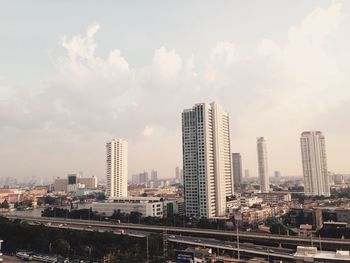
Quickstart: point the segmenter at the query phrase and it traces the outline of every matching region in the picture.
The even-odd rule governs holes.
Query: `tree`
[[[55,252],[62,255],[67,256],[69,253],[71,247],[67,240],[62,239],[58,239],[54,241],[52,245]]]
[[[7,200],[6,199],[2,202],[4,203],[1,203],[0,208],[9,209],[10,206],[9,205]]]
[[[265,222],[265,225],[271,227],[273,225],[278,223],[278,219],[276,217],[272,216],[269,217],[268,216]]]

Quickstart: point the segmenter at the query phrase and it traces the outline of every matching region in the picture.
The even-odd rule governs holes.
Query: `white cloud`
[[[157,49],[152,60],[152,66],[154,71],[162,76],[167,77],[174,77],[179,73],[182,68],[182,60],[178,54],[173,50],[168,51],[165,47],[160,47],[162,48]]]
[[[267,37],[258,42],[249,56],[243,56],[234,43],[220,41],[209,51],[204,63],[204,70],[198,70],[195,65],[195,53],[188,57],[181,57],[175,50],[162,47],[155,50],[151,61],[143,67],[133,68],[117,49],[111,50],[106,58],[100,57],[97,51],[98,24],[92,24],[84,35],[68,36],[63,37],[61,44],[66,54],[58,58],[58,73],[43,93],[34,95],[19,90],[4,101],[0,101],[0,126],[17,130],[16,137],[20,136],[21,132],[32,135],[32,141],[39,140],[41,129],[45,129],[45,140],[51,140],[60,134],[61,152],[69,152],[72,143],[71,138],[78,140],[82,134],[95,142],[94,147],[100,147],[99,140],[106,141],[111,137],[124,137],[133,142],[133,150],[138,145],[147,145],[148,149],[156,148],[163,149],[168,142],[177,149],[181,143],[180,135],[181,111],[197,102],[218,100],[231,114],[231,125],[233,150],[242,152],[245,159],[245,166],[251,168],[256,166],[255,137],[259,135],[265,135],[269,142],[269,153],[271,153],[271,166],[282,164],[283,168],[292,172],[299,171],[293,163],[299,163],[299,150],[285,152],[285,147],[296,148],[299,131],[317,124],[321,126],[322,119],[321,115],[334,108],[338,104],[350,98],[349,83],[350,69],[349,64],[338,64],[332,50],[332,35],[345,33],[337,31],[344,19],[341,4],[333,3],[328,7],[317,9],[288,31],[288,41],[282,45]],[[145,163],[163,156],[142,155]],[[174,158],[174,167],[180,163],[181,151]],[[341,122],[344,116],[338,114],[337,124]],[[39,141],[45,146],[44,138]],[[76,144],[88,142],[84,140]],[[291,163],[284,163],[286,159]],[[51,141],[46,143],[51,146]]]

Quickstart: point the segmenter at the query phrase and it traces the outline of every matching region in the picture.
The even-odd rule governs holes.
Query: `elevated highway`
[[[236,231],[228,231],[208,229],[189,228],[181,227],[158,226],[154,225],[132,224],[120,223],[120,224],[102,221],[83,220],[58,218],[36,217],[22,216],[7,214],[9,215],[3,215],[12,220],[17,219],[24,220],[29,222],[50,223],[57,223],[55,224],[63,223],[86,226],[100,227],[104,227],[135,230],[154,232],[165,232],[176,234],[195,236],[202,237],[212,237],[230,240],[236,238]],[[287,236],[267,234],[248,232],[239,232],[239,236],[242,241],[251,242],[258,242],[266,244],[278,244],[276,245],[287,244],[296,246],[299,245],[320,245],[324,248],[329,247],[336,249],[348,249],[350,245],[350,239],[314,238],[313,240],[309,237],[291,236]]]

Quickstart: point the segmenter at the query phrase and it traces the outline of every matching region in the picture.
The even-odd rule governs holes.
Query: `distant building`
[[[151,173],[151,180],[154,181],[158,180],[158,175],[156,170],[152,170]]]
[[[264,202],[272,204],[276,204],[282,202],[290,202],[291,200],[291,194],[288,192],[271,192],[267,193],[258,193],[258,197],[260,197]]]
[[[342,174],[334,174],[334,184],[336,185],[340,185],[345,184],[345,182],[344,178]]]
[[[78,179],[78,183],[85,185],[85,188],[89,189],[93,189],[97,188],[98,184],[98,180],[96,176],[91,176],[93,177],[85,177],[87,178],[83,177],[79,177]]]
[[[242,180],[242,163],[241,154],[239,153],[232,153],[232,167],[234,179],[234,185],[235,189],[240,189],[241,184]]]
[[[281,175],[280,171],[275,171],[274,174],[275,179],[278,181],[280,180],[281,176]]]
[[[301,134],[300,142],[301,144],[302,161],[304,180],[304,191],[306,195],[317,196],[330,196],[330,190],[328,174],[327,165],[325,143],[325,138],[320,131],[306,131]]]
[[[183,183],[183,169],[180,169],[180,167],[176,167],[175,170],[175,178],[179,183]]]
[[[132,183],[135,184],[140,184],[140,175],[138,174],[133,174],[132,177]]]
[[[67,179],[68,177],[68,185],[70,185],[77,184],[78,182],[77,177],[78,179],[78,175],[76,174],[68,174]]]
[[[184,191],[186,215],[192,217],[211,217],[224,216],[226,209],[226,198],[233,195],[234,191],[234,187],[232,175],[231,162],[229,119],[229,114],[223,110],[220,106],[215,103],[208,104],[204,103],[198,103],[193,108],[184,110],[182,114],[182,135],[183,157],[184,181]]]
[[[114,212],[118,210],[122,213],[130,214],[132,212],[138,212],[142,214],[142,217],[163,217],[163,207],[164,205],[161,197],[115,197],[103,202],[92,202],[92,210],[98,212],[99,214],[103,214],[107,216],[111,216]]]
[[[90,177],[81,177],[77,174],[69,174],[68,173],[67,178],[59,178],[61,177],[56,178],[52,186],[52,190],[56,192],[71,192],[75,191],[79,188],[93,189],[97,188],[98,183],[98,179],[94,176]]]
[[[245,169],[244,172],[245,178],[249,178],[250,176],[249,169]]]
[[[108,197],[126,197],[127,195],[128,164],[127,160],[128,156],[128,148],[127,141],[122,139],[114,139],[109,142],[107,142],[106,147],[107,180],[106,195]]]
[[[180,177],[180,169],[181,168],[177,167],[175,169],[175,179],[178,179],[179,181]]]
[[[148,176],[148,172],[145,171],[139,174],[139,183],[142,184],[147,184],[149,180]]]
[[[258,161],[259,175],[260,187],[260,191],[263,192],[269,192],[270,190],[269,182],[268,165],[267,155],[266,142],[264,138],[265,137],[261,137],[257,138],[257,143]]]
[[[63,178],[57,177],[59,178],[56,178],[53,184],[52,190],[56,192],[66,192],[67,190],[68,182],[67,178]]]

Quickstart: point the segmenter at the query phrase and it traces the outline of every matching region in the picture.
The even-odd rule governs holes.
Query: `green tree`
[[[69,254],[71,246],[70,246],[69,242],[63,239],[56,239],[52,244],[52,246],[55,252],[62,255],[67,256]]]
[[[0,208],[9,209],[10,206],[9,205],[7,200],[6,199],[2,202],[4,203],[1,203]]]

